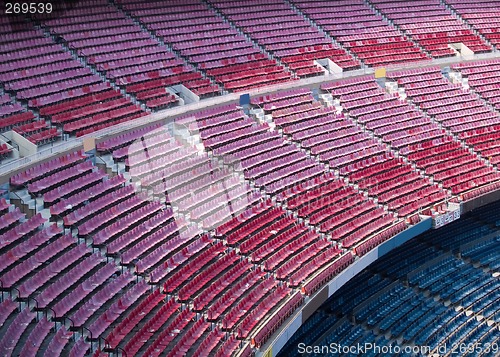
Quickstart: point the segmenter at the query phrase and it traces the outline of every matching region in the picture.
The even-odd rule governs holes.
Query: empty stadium
[[[499,27],[500,2],[489,0],[249,0],[85,0],[60,2],[1,3],[0,34],[0,356],[223,356],[376,355],[498,356],[500,340],[500,140]],[[374,345],[380,350],[355,350],[348,347]]]

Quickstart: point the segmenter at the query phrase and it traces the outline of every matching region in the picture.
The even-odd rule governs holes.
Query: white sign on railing
[[[461,215],[460,210],[461,209],[456,209],[452,211],[447,211],[446,213],[434,216],[433,219],[433,228],[439,228],[452,222],[459,219]]]

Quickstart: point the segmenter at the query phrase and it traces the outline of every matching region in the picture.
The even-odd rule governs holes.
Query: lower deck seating
[[[500,283],[469,258],[495,242],[489,238],[489,228],[478,222],[482,214],[473,212],[463,220],[451,223],[446,229],[433,230],[418,236],[387,254],[342,287],[302,325],[280,352],[278,356],[300,356],[296,345],[303,343],[313,346],[326,345],[333,343],[344,345],[371,343],[386,347],[397,342],[399,346],[422,345],[429,346],[431,352],[438,353],[438,347],[445,343],[467,343],[475,339],[486,342],[498,341],[497,329],[499,305],[493,301],[500,295]],[[465,255],[458,259],[449,249],[462,249]],[[483,233],[476,234],[468,228],[470,223]],[[486,321],[483,316],[491,322],[494,337]],[[376,351],[365,351],[365,355],[377,355]],[[441,245],[442,240],[450,243]],[[483,317],[477,319],[477,313]],[[489,210],[496,206],[489,205]]]

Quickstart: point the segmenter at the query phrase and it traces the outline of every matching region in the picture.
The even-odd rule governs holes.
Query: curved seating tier
[[[46,352],[58,355],[104,355],[124,350],[133,354],[160,355],[202,355],[205,350],[214,355],[250,355],[266,344],[307,299],[369,251],[420,221],[419,214],[427,215],[443,209],[444,201],[462,202],[498,187],[498,173],[472,153],[459,125],[436,116],[432,109],[451,106],[440,95],[474,103],[474,108],[486,107],[481,99],[448,83],[435,67],[387,74],[401,85],[416,106],[397,95],[387,93],[370,75],[324,84],[319,94],[305,88],[252,98],[251,106],[243,109],[232,104],[211,108],[178,118],[169,127],[158,124],[118,135],[97,144],[97,154],[108,167],[99,166],[82,152],[68,153],[11,176],[10,189],[35,202],[42,212],[28,216],[8,200],[0,200],[0,286],[5,298],[0,305],[0,346],[14,354]],[[428,322],[432,313],[442,314],[438,302],[425,305],[425,299],[413,290],[388,280],[406,276],[410,286],[480,310],[495,318],[495,306],[474,298],[481,295],[497,298],[494,279],[450,254],[437,254],[441,250],[454,252],[496,273],[496,240],[472,241],[492,228],[470,219],[457,228],[448,228],[454,238],[440,237],[438,242],[423,235],[427,245],[413,250],[436,261],[418,272],[416,257],[402,254],[408,266],[397,270],[384,266],[386,274],[369,280],[370,294],[379,286],[385,294],[358,309],[361,300],[353,299],[355,318],[391,333],[383,338],[424,339],[423,328],[413,318]],[[358,325],[349,337],[350,321],[339,314],[328,320],[338,326],[343,342],[368,341],[374,337]],[[458,316],[460,330],[446,337],[436,334],[435,340],[461,341],[467,338],[468,324]],[[413,317],[398,326],[394,323],[408,312],[403,306],[415,306]],[[487,339],[483,322],[470,322],[479,337]],[[379,303],[390,306],[393,318],[379,316]],[[466,124],[481,125],[476,112],[471,112]],[[459,267],[462,284],[451,280],[450,273]],[[432,90],[424,89],[426,80],[433,84]],[[487,218],[496,223],[498,219],[492,212]],[[327,331],[319,329],[316,340]],[[399,294],[400,301],[387,298]],[[469,185],[472,176],[476,186]]]
[[[335,45],[308,22],[293,10],[289,5],[278,0],[263,3],[259,0],[247,2],[244,7],[239,3],[220,0],[211,1],[211,3],[239,28],[257,43],[263,47],[274,56],[278,58],[300,77],[324,74],[324,70],[313,61],[328,58],[344,70],[358,69],[361,64],[343,49]]]
[[[492,52],[492,47],[487,43],[471,29],[453,15],[451,11],[447,8],[438,0],[426,1],[411,3],[397,1],[377,0],[370,0],[370,3],[383,15],[390,20],[404,33],[410,38],[416,42],[434,58],[447,57],[456,55],[456,51],[448,46],[451,43],[462,43],[475,53]]]
[[[25,22],[16,24],[0,23],[0,31],[2,35],[2,47],[9,48],[8,52],[0,53],[0,80],[5,88],[20,101],[27,102],[27,107],[37,110],[44,119],[51,120],[53,116],[68,111],[64,116],[63,132],[79,135],[107,127],[128,120],[142,116],[146,113],[125,98],[117,91],[111,90],[110,85],[73,57],[67,49],[50,37],[46,37],[44,32]],[[9,126],[25,123],[26,125],[18,127],[18,131],[34,143],[38,145],[52,141],[60,136],[60,131],[54,125],[59,124],[58,117],[50,126],[42,125],[43,121],[33,121],[34,117],[29,111],[20,114],[7,117]],[[19,28],[15,37],[11,31],[12,25]],[[78,106],[80,110],[76,114],[74,108]]]
[[[495,156],[495,152],[494,147],[489,147],[488,142],[484,143],[481,141],[482,133],[498,126],[500,122],[500,117],[498,113],[484,105],[483,101],[469,91],[461,88],[460,84],[454,85],[440,75],[439,70],[434,73],[428,73],[434,78],[431,83],[427,82],[421,82],[404,84],[405,92],[411,100],[423,110],[433,117],[454,134],[480,152],[484,152],[486,158]],[[465,70],[465,74],[472,74],[471,79],[471,85],[475,87],[473,71],[469,70]],[[394,79],[405,78],[402,73]],[[496,158],[492,163],[496,164]],[[481,88],[478,93],[482,93]],[[460,68],[458,65],[454,68]]]
[[[299,9],[356,56],[367,65],[376,67],[429,59],[429,57],[410,41],[397,29],[386,22],[361,0],[357,1],[347,0],[333,3],[325,1],[294,0],[293,2]],[[359,23],[363,23],[363,27],[359,27]]]
[[[447,0],[444,2],[449,5],[466,23],[478,31],[481,35],[485,37],[487,41],[497,48],[500,43],[500,36],[498,32],[498,8],[495,3],[487,1],[471,1]]]
[[[468,192],[482,190],[481,186],[493,190],[498,177],[492,168],[480,162],[458,142],[453,140],[437,122],[442,121],[432,109],[426,110],[425,104],[419,108],[425,111],[417,110],[406,102],[384,92],[379,87],[368,91],[366,84],[346,82],[345,86],[340,88],[342,81],[332,88],[327,84],[323,88],[330,89],[333,96],[338,97],[342,106],[346,103],[348,108],[346,112],[368,130],[399,151],[405,157],[400,163],[413,162],[428,175],[432,175],[433,180],[441,182],[444,188],[451,189],[452,194],[469,194]],[[388,78],[392,78],[409,90],[408,96],[412,96],[414,91],[421,90],[413,86],[423,82],[418,82],[417,78],[435,79],[447,87],[452,85],[445,82],[437,68],[431,67],[420,70],[401,71],[388,74]],[[414,202],[413,210],[418,209],[418,205],[433,204],[444,199],[448,194],[440,190],[436,186],[425,188],[430,182],[425,180],[414,183],[418,190],[422,190],[422,195],[428,195],[429,201]],[[368,187],[377,182],[376,195],[384,191],[379,182],[384,176],[375,176],[372,182],[367,181],[367,186],[362,182],[362,187]],[[490,111],[481,101],[475,99],[475,107],[490,113],[491,120],[496,120],[499,115]],[[350,177],[357,181],[367,170],[363,169],[359,174],[355,173]],[[440,102],[438,109],[449,116],[451,108],[441,109],[444,104]],[[357,171],[355,164],[347,168],[345,172]],[[425,95],[415,98],[420,105],[419,99],[432,100]],[[477,114],[471,113],[471,118],[477,119]],[[395,164],[386,163],[388,169]],[[391,191],[390,196],[394,198],[395,191]],[[403,212],[412,213],[405,207]],[[467,128],[475,123],[463,125]],[[457,115],[463,115],[458,108]],[[409,175],[404,178],[413,181]],[[446,129],[447,122],[442,122]],[[434,119],[429,118],[426,114],[431,115]],[[462,128],[457,126],[457,132]],[[376,99],[377,105],[372,104]],[[360,164],[361,168],[367,164]],[[468,175],[462,176],[465,171]]]
[[[160,47],[160,43],[117,8],[104,0],[98,2],[94,1],[91,7],[83,3],[62,14],[55,19],[50,19],[43,21],[52,33],[60,36],[81,56],[87,58],[88,62],[99,70],[105,73],[106,77],[120,86],[153,109],[163,109],[178,103],[179,97],[164,88],[182,84],[191,89],[197,94],[218,93],[218,88],[209,82],[204,81],[200,73],[180,59],[172,52]],[[121,104],[109,102],[108,108],[112,105],[117,107]],[[107,18],[106,24],[97,20]]]
[[[408,346],[428,346],[426,353],[441,353],[438,347],[447,344],[466,344],[472,341],[495,345],[499,340],[500,307],[498,303],[500,288],[499,279],[490,273],[495,271],[495,266],[489,258],[498,243],[488,226],[477,221],[481,214],[474,212],[465,219],[450,224],[446,230],[429,231],[395,249],[377,261],[341,288],[315,313],[308,319],[284,347],[278,356],[298,356],[297,345],[301,343],[311,346],[329,345],[346,346],[372,344],[387,346],[397,343],[402,349]],[[496,210],[498,203],[483,207],[490,212]],[[373,356],[378,355],[373,348],[362,354]],[[458,250],[464,253],[459,259],[451,253]],[[466,356],[471,352],[464,350],[456,353]],[[387,351],[388,356],[398,355]],[[477,259],[483,262],[477,266]]]
[[[240,34],[206,5],[198,1],[175,2],[167,5],[162,2],[151,2],[147,6],[134,0],[119,1],[125,10],[137,17],[154,34],[170,45],[184,57],[204,71],[227,89],[236,91],[247,90],[257,86],[290,81],[290,75],[283,67],[253,46],[253,43]],[[204,80],[189,81],[186,86],[200,96],[216,92],[219,88],[207,81],[203,87]]]
[[[426,1],[408,5],[397,1],[377,0],[370,1],[346,0],[332,4],[326,1],[295,0],[291,3],[281,0],[264,3],[258,0],[245,3],[222,0],[203,2],[197,0],[177,1],[167,4],[161,1],[145,2],[141,0],[91,1],[54,8],[52,14],[38,15],[26,19],[7,17],[0,22],[1,44],[7,50],[0,53],[0,80],[2,87],[0,94],[0,131],[14,128],[37,146],[64,139],[66,135],[80,136],[127,121],[145,116],[149,112],[180,105],[197,97],[202,99],[230,91],[236,92],[295,80],[300,78],[360,69],[362,64],[376,67],[457,55],[449,44],[462,43],[475,53],[490,52],[498,41],[495,25],[497,12],[491,2]],[[11,147],[0,147],[0,156],[9,154]]]

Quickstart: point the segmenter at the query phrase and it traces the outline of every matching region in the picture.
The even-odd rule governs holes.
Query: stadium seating
[[[428,114],[431,115],[459,138],[469,137],[478,128],[493,125],[499,121],[498,115],[487,108],[481,100],[471,94],[464,94],[461,89],[457,89],[443,79],[438,68],[430,67],[422,71],[401,71],[388,74],[388,77],[396,80],[404,87],[412,101]],[[430,137],[434,139],[432,147],[424,142],[418,146],[409,144],[407,151],[409,160],[416,160],[417,165],[423,168],[436,179],[442,181],[444,187],[451,188],[453,193],[462,193],[466,191],[476,190],[481,186],[486,186],[494,182],[499,178],[492,168],[477,162],[475,157],[462,148],[459,143],[452,144],[443,131],[442,135]],[[435,85],[428,87],[427,82],[416,82],[414,86],[412,84],[417,76],[421,79],[431,79]],[[461,124],[464,116],[463,110],[467,110],[467,114],[471,116],[466,124]],[[426,158],[430,149],[433,153],[433,157]],[[441,148],[435,144],[441,141]],[[496,187],[490,185],[490,190]],[[416,149],[421,151],[411,152]],[[423,83],[421,88],[419,83]]]
[[[371,4],[410,38],[416,42],[434,58],[455,56],[456,52],[447,46],[451,43],[462,43],[475,53],[489,52],[492,51],[492,47],[486,43],[468,27],[458,19],[454,17],[450,10],[443,6],[441,2],[437,0],[411,3],[399,1],[375,0],[370,0]]]
[[[267,110],[264,105],[264,112],[272,116],[274,123],[290,136],[322,161],[346,174],[363,189],[368,189],[369,194],[377,196],[379,202],[388,203],[390,209],[402,209],[401,215],[407,215],[419,209],[417,202],[411,211],[405,203],[416,201],[415,197],[433,196],[424,204],[432,204],[444,198],[436,186],[432,187],[429,181],[416,175],[407,175],[411,168],[402,161],[394,160],[392,153],[358,126],[343,115],[333,115],[334,107],[325,107],[309,98],[310,104],[292,103],[288,100],[278,100],[271,102],[273,106],[280,108],[280,103],[288,103],[287,109]],[[372,103],[377,101],[380,109],[387,107],[391,108],[399,106],[398,100],[388,95],[369,77],[357,79],[356,83],[347,82],[338,82],[332,85],[328,84],[323,85],[323,89],[331,91],[334,97],[339,97],[346,114],[356,116]],[[325,214],[315,213],[311,210],[303,209],[298,212],[303,217],[309,217],[311,223],[315,224],[324,219]],[[392,223],[387,217],[378,217],[374,214],[373,219],[381,219],[365,232],[370,235],[373,231]],[[315,192],[316,197],[327,195],[329,190]],[[397,136],[393,135],[394,139],[405,136],[403,132]],[[350,198],[344,194],[336,200]],[[351,244],[357,240],[351,237],[351,242],[346,244]],[[362,115],[357,119],[363,122]],[[377,114],[370,112],[372,117]]]
[[[299,77],[323,74],[323,69],[314,64],[314,60],[329,58],[344,70],[358,69],[360,63],[342,49],[334,45],[323,35],[285,3],[279,0],[263,3],[258,0],[247,2],[242,7],[242,3],[216,0],[211,2],[231,21],[260,45],[290,67]]]
[[[463,78],[466,78],[468,85],[476,91],[479,95],[496,109],[500,109],[500,92],[494,83],[496,75],[495,70],[500,62],[496,60],[487,60],[479,62],[473,62],[469,64],[458,64],[451,67],[460,72]],[[495,112],[490,114],[489,118],[494,117],[488,120],[489,124],[472,130],[464,135],[465,142],[471,146],[485,158],[495,165],[499,164],[498,149],[496,142],[496,135],[494,131],[498,126],[495,119],[499,119]]]
[[[148,107],[153,109],[164,108],[178,102],[177,97],[164,89],[178,84],[185,84],[188,88],[192,86],[194,91],[201,94],[214,93],[218,91],[217,87],[203,81],[201,75],[187,65],[173,53],[159,47],[159,43],[118,9],[105,1],[100,1],[88,6],[84,4],[75,7],[56,19],[51,19],[44,22],[49,28],[51,32],[60,36],[80,55],[86,57],[91,64],[106,74],[106,77],[124,88],[138,99],[145,102]],[[92,16],[93,20],[106,17],[110,21],[107,27],[100,23],[86,21]],[[70,21],[79,18],[81,22]]]
[[[470,1],[446,0],[445,3],[461,17],[464,21],[475,29],[490,43],[494,46],[498,46],[500,37],[498,30],[498,9],[495,4],[487,1]]]
[[[253,43],[240,34],[213,11],[204,4],[198,1],[173,2],[167,6],[162,2],[152,2],[146,7],[134,0],[122,0],[120,2],[125,10],[138,17],[150,31],[170,45],[184,57],[204,71],[227,89],[237,91],[245,90],[258,86],[289,81],[291,77],[289,73],[263,53],[253,46]],[[199,95],[206,95],[218,90],[217,86],[212,84],[207,80],[199,79],[185,85]]]
[[[437,69],[436,73],[428,73],[433,78],[431,82],[419,82],[404,84],[405,92],[412,101],[414,103],[431,115],[460,139],[465,139],[469,143],[479,144],[481,139],[475,137],[487,128],[498,126],[500,119],[497,113],[485,106],[483,101],[478,98],[473,94],[461,88],[459,84],[453,85],[447,80],[442,77]],[[486,143],[478,147],[481,151],[486,150],[486,155],[492,152]]]
[[[120,108],[108,114],[102,114],[109,107],[101,102],[111,97],[107,95],[105,99],[102,94],[110,91],[110,84],[105,82],[73,57],[64,47],[45,36],[43,31],[35,28],[28,24],[24,24],[14,37],[10,30],[11,24],[2,23],[0,30],[2,34],[2,45],[11,48],[10,52],[1,54],[0,79],[4,84],[5,90],[10,91],[18,100],[27,101],[29,107],[40,111],[41,116],[49,120],[53,114],[74,109],[75,105],[81,106],[90,105],[89,109],[86,115],[81,114],[70,123],[65,124],[65,131],[79,135],[100,129],[127,120],[141,116],[145,113],[129,101],[122,101]],[[60,135],[56,127],[26,136],[37,145],[48,143]],[[35,119],[31,112],[9,115],[2,124],[8,127],[20,123],[30,124]],[[115,97],[121,94],[115,93]],[[21,107],[16,111],[22,111]]]
[[[384,66],[401,63],[426,60],[430,58],[411,42],[404,37],[397,29],[384,22],[381,16],[377,15],[362,1],[356,1],[348,0],[334,3],[325,1],[294,0],[293,3],[304,13],[346,48],[356,55],[358,59],[371,66]],[[359,23],[363,23],[363,27],[359,27]]]
[[[263,349],[318,290],[325,295],[327,282],[374,254],[373,249],[423,221],[422,227],[454,204],[464,206],[500,188],[498,140],[498,59],[452,64],[452,75],[436,66],[387,71],[385,82],[370,75],[343,74],[346,79],[251,96],[249,106],[233,101],[188,112],[182,108],[160,114],[152,125],[141,121],[149,113],[183,103],[177,91],[189,89],[203,101],[208,97],[323,75],[333,61],[343,72],[402,64],[456,55],[447,45],[461,41],[475,52],[490,52],[494,43],[494,26],[473,20],[477,3],[428,0],[411,3],[387,0],[325,2],[304,0],[188,1],[91,0],[62,6],[51,16],[38,14],[24,18],[0,19],[0,132],[9,140],[11,130],[39,146],[80,136],[137,118],[124,133],[113,130],[98,134],[96,152],[68,151],[18,169],[0,190],[0,349],[10,355],[86,355],[249,356]],[[481,214],[419,237],[355,278],[304,326],[308,343],[415,343],[432,345],[498,341],[490,325],[499,323],[498,242],[492,235],[499,223],[498,209],[480,210]],[[11,156],[12,146],[1,138],[0,159]],[[283,355],[294,355],[290,346],[284,346]],[[489,6],[484,10],[492,20],[495,14]],[[472,319],[469,312],[487,319]],[[296,345],[301,336],[290,337]]]
[[[401,348],[408,345],[427,346],[436,353],[438,347],[445,343],[468,343],[473,340],[490,343],[498,340],[498,303],[494,302],[500,294],[498,280],[482,268],[497,270],[499,265],[490,265],[486,259],[480,267],[470,260],[476,253],[480,256],[488,251],[493,255],[492,246],[499,244],[490,234],[490,227],[476,221],[482,213],[473,213],[464,221],[455,222],[447,227],[451,230],[431,231],[423,234],[387,254],[342,287],[316,312],[308,319],[284,347],[278,356],[299,356],[297,344],[302,343],[313,346],[328,345],[332,343],[348,346],[354,343],[388,346],[397,341]],[[450,253],[459,249],[464,255],[460,259]],[[374,349],[365,351],[363,355],[375,356]],[[484,207],[489,211],[494,211],[499,204]],[[486,320],[491,321],[492,328],[484,324]],[[450,244],[440,245],[443,239]],[[396,353],[386,353],[392,356]]]
[[[42,145],[56,140],[61,135],[56,128],[52,128],[43,120],[36,120],[36,117],[32,111],[26,111],[24,107],[18,102],[13,102],[8,94],[0,95],[0,133],[5,131],[12,130],[27,138],[28,140],[37,145]],[[6,143],[0,143],[0,159],[8,157],[12,150]]]
[[[436,179],[450,178],[442,183],[447,187],[451,187],[454,193],[459,193],[473,189],[474,185],[469,182],[452,177],[458,172],[451,167],[467,162],[471,162],[476,159],[464,150],[451,156],[449,150],[460,148],[458,144],[437,147],[440,141],[443,145],[450,141],[444,130],[435,124],[431,120],[412,108],[406,103],[385,93],[380,89],[375,87],[369,92],[366,85],[345,83],[346,87],[350,88],[352,94],[346,95],[344,90],[337,88],[343,84],[338,82],[333,88],[327,84],[322,87],[330,91],[334,97],[339,96],[342,107],[347,102],[348,113],[362,123],[375,134],[381,136],[384,141],[399,149],[410,161],[416,161],[417,165],[427,169],[426,173],[432,173]],[[476,182],[477,187],[498,180],[489,168],[476,164],[475,166],[471,166],[469,170],[479,169],[476,174],[471,173],[468,177],[482,177]],[[412,78],[423,75],[420,71],[412,70],[412,71],[389,73],[387,77],[397,79],[399,84],[405,86],[407,82],[412,83]],[[443,193],[438,194],[430,189],[427,191],[434,197],[430,203],[444,199]],[[444,153],[440,156],[434,156],[430,159],[424,159],[431,153]],[[437,160],[449,160],[431,168],[430,164],[435,164]],[[424,73],[434,76],[430,68],[426,68]],[[377,100],[376,108],[370,105],[370,100]],[[356,170],[356,166],[351,164],[346,171]],[[394,116],[387,117],[387,110],[391,110]],[[484,107],[483,103],[477,101],[476,106]],[[375,177],[373,182],[380,182],[380,177]],[[380,193],[380,185],[378,185],[376,194]],[[404,213],[411,213],[404,207]],[[436,115],[440,113],[429,112],[429,114]],[[439,174],[435,174],[442,170],[447,170]],[[439,71],[436,78],[441,78]],[[405,79],[404,72],[409,77]],[[403,117],[406,122],[400,122]],[[357,180],[358,174],[353,174]],[[364,99],[356,99],[360,96]],[[347,163],[353,163],[350,159]],[[408,95],[412,94],[411,89]],[[413,208],[417,208],[417,203]]]
[[[264,5],[259,2],[245,4],[223,1],[214,1],[207,4],[195,0],[165,4],[157,2],[145,4],[137,0],[121,0],[114,4],[102,0],[54,9],[59,17],[37,15],[35,22],[2,21],[3,44],[9,47],[10,55],[2,54],[0,76],[8,95],[2,94],[1,104],[2,128],[9,128],[17,124],[28,124],[37,119],[23,104],[10,102],[8,96],[12,95],[40,113],[41,119],[52,122],[45,130],[26,136],[37,145],[49,144],[61,136],[60,127],[67,134],[79,136],[145,115],[145,111],[136,104],[141,103],[149,110],[163,109],[179,103],[177,84],[182,84],[201,98],[219,94],[221,86],[230,91],[239,91],[325,73],[314,61],[329,58],[344,71],[360,68],[361,62],[369,66],[382,66],[454,55],[454,51],[446,46],[450,43],[462,42],[477,53],[491,51],[491,46],[469,28],[469,22],[495,43],[495,35],[490,24],[473,23],[477,4],[449,3],[468,24],[453,17],[450,8],[436,1],[412,6],[381,0],[370,3],[346,1],[344,5],[305,1],[296,1],[290,4],[278,0]],[[105,16],[112,22],[105,26],[98,20]],[[426,28],[421,26],[422,19],[433,19]],[[16,36],[8,34],[13,27],[19,30]],[[333,37],[341,46],[327,38],[322,31]],[[118,88],[126,91],[132,98],[125,98]],[[43,29],[34,28],[37,20],[43,25]],[[482,14],[494,14],[488,6]],[[383,16],[377,15],[370,6],[374,6]],[[424,50],[417,47],[410,39],[416,41]],[[363,21],[364,28],[355,25]],[[250,5],[252,16],[247,12]],[[396,25],[386,22],[385,17]]]

